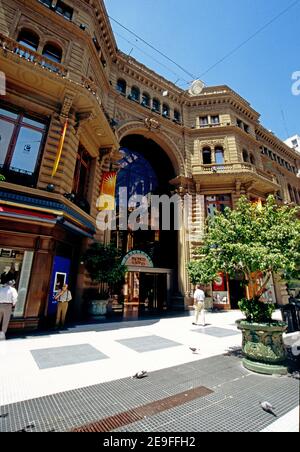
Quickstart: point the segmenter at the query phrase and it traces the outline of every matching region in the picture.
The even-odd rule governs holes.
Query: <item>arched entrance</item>
[[[149,202],[149,220],[147,228],[143,227],[133,231],[130,226],[125,230],[118,230],[113,233],[112,238],[122,252],[128,269],[125,285],[123,291],[125,316],[136,316],[141,313],[172,309],[172,296],[178,292],[178,231],[174,230],[173,212],[171,207],[171,218],[169,230],[163,230],[162,223],[154,230],[151,221],[151,195],[166,195],[171,196],[174,189],[170,182],[176,175],[173,165],[165,151],[154,141],[142,135],[133,134],[125,137],[120,141],[122,158],[119,163],[120,168],[117,179],[117,205],[121,202],[118,194],[120,189],[127,188],[128,199],[136,195],[141,195],[147,198]],[[128,213],[128,218],[131,212],[129,206]],[[146,263],[151,261],[151,265]]]

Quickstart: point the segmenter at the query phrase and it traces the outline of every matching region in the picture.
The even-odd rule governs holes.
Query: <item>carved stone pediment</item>
[[[160,129],[161,126],[159,122],[155,119],[151,117],[147,117],[146,119],[145,117],[144,123],[147,129],[150,130],[156,130]]]

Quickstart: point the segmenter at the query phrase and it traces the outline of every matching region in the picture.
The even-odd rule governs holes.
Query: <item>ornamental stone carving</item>
[[[244,321],[238,323],[238,328],[242,330],[243,334],[243,346],[242,346],[244,354],[248,359],[263,363],[274,364],[278,364],[284,361],[286,354],[284,346],[282,334],[286,331],[286,325],[280,322],[268,324],[254,324]]]
[[[147,129],[150,130],[156,130],[160,129],[160,123],[158,121],[151,117],[147,117],[146,119],[145,117],[144,123]]]
[[[205,141],[199,140],[200,147],[208,147],[212,148],[216,147],[221,146],[224,148],[226,144],[226,140],[224,139],[217,139],[213,140],[203,140]]]

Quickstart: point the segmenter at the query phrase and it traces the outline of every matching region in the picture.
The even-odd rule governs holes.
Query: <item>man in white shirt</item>
[[[2,287],[0,287],[0,323],[2,326],[0,332],[0,340],[6,339],[6,334],[12,311],[16,304],[18,296],[16,289],[14,288],[15,282],[13,279],[6,284]]]
[[[202,326],[205,326],[205,319],[204,306],[205,294],[200,285],[197,285],[196,289],[194,293],[194,300],[195,318],[195,322],[193,322],[193,325],[198,325],[198,320],[200,312],[202,312]]]

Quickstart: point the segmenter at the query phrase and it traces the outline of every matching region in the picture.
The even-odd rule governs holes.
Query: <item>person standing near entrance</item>
[[[14,288],[15,282],[14,280],[9,280],[4,286],[0,288],[0,324],[2,324],[0,335],[0,340],[6,340],[6,334],[12,312],[16,304],[18,296],[17,290]]]
[[[58,302],[56,320],[56,325],[57,329],[61,324],[62,328],[64,325],[67,312],[68,308],[68,304],[72,299],[72,295],[69,289],[68,288],[68,284],[64,284],[62,288],[59,292],[55,297],[55,298]]]
[[[198,321],[200,313],[202,313],[202,326],[205,326],[205,314],[204,305],[205,297],[205,293],[200,285],[197,285],[194,294],[194,300],[195,318],[195,322],[193,322],[193,325],[198,325]]]

